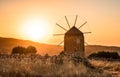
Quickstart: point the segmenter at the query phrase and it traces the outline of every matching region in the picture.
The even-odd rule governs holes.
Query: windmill
[[[68,30],[62,26],[57,23],[56,24],[56,25],[65,31],[67,31],[63,34],[54,34],[54,36],[57,36],[64,35],[64,41],[63,41],[58,44],[59,45],[63,43],[64,42],[64,52],[69,53],[79,52],[81,57],[85,58],[84,57],[85,48],[84,44],[85,44],[84,38],[84,34],[92,33],[90,32],[84,32],[80,31],[80,27],[81,28],[88,22],[86,21],[81,25],[78,27],[76,27],[77,19],[78,19],[78,15],[76,15],[73,26],[71,27],[68,21],[67,16],[65,16],[65,19],[67,24],[69,28],[69,30]]]

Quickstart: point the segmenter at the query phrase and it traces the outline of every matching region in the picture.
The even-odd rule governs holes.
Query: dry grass
[[[63,61],[63,63],[61,64],[57,62],[57,64],[55,61],[51,61],[51,59],[56,60],[51,57],[46,59],[44,58],[46,57],[42,57],[39,55],[30,56],[32,55],[27,56],[19,55],[17,56],[4,56],[0,57],[0,77],[110,77],[112,76],[108,73],[103,71],[104,70],[95,69],[95,68],[93,69],[86,66],[81,62],[77,63],[74,63],[72,59],[71,61],[70,58],[66,57],[62,59]],[[59,61],[61,60],[56,59]],[[57,56],[56,56],[57,58],[59,57]]]
[[[91,64],[97,68],[105,71],[105,72],[109,72],[110,73],[114,76],[116,77],[120,77],[120,61],[113,61],[101,60],[97,60],[91,59],[93,60],[89,60]]]

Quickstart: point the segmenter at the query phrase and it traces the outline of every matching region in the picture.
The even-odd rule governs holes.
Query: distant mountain
[[[58,46],[54,45],[46,44],[39,43],[26,40],[23,40],[11,38],[6,38],[0,37],[0,53],[11,53],[11,52],[13,48],[13,47],[20,46],[26,47],[31,45],[36,47],[38,53],[42,55],[46,54],[47,53],[50,55],[55,55],[59,54],[59,51],[60,53],[63,49],[63,46]],[[120,47],[111,46],[107,46],[95,45],[87,45],[85,48],[86,52],[85,50],[86,57],[87,56],[92,53],[94,52],[103,51],[103,50],[106,51],[115,51],[119,53],[120,55]]]

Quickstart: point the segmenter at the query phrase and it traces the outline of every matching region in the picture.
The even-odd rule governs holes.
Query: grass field
[[[103,67],[99,65],[102,65],[101,61],[98,65],[93,64],[95,63],[95,61],[91,61],[92,64],[96,67],[98,68],[92,68],[87,65],[87,66],[82,62],[80,58],[74,58],[71,56],[61,56],[63,57],[57,56],[48,57],[37,55],[1,55],[0,58],[0,77],[111,77],[111,73],[110,75],[109,72],[103,70],[105,69],[100,69]]]
[[[104,59],[105,60],[99,60],[91,59],[93,60],[89,60],[89,61],[93,66],[97,68],[105,71],[112,74],[112,75],[116,77],[120,77],[120,60],[116,61],[108,61]]]

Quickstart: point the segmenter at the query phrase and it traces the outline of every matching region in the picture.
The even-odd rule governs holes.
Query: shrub
[[[110,52],[100,51],[102,52],[94,53],[91,54],[87,57],[90,58],[100,58],[113,59],[120,59],[120,57],[117,52]]]
[[[25,52],[26,48],[19,46],[15,47],[12,49],[12,54],[23,54]]]
[[[50,57],[49,54],[46,53],[44,56],[46,59]]]
[[[27,48],[19,46],[15,47],[12,49],[12,54],[30,54],[28,53],[35,54],[37,52],[36,48],[33,46],[28,46]]]
[[[33,46],[28,46],[26,49],[25,53],[27,53],[28,54],[29,53],[33,53],[34,55],[37,51],[35,47]]]

